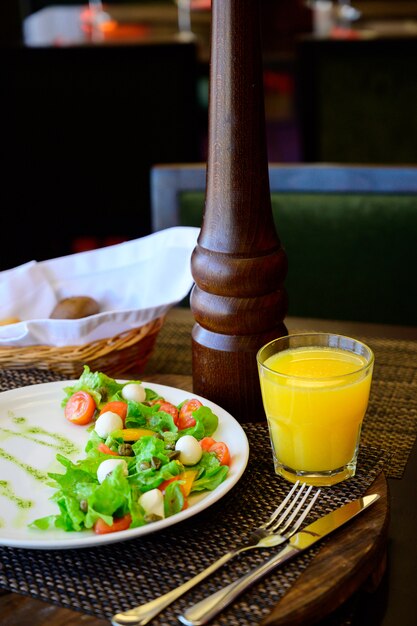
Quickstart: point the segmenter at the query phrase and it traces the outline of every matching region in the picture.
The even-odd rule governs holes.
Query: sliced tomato
[[[217,442],[211,437],[205,437],[199,441],[201,447],[203,451],[209,452],[210,448]]]
[[[203,406],[199,400],[194,398],[185,402],[180,409],[178,422],[177,426],[179,430],[183,430],[195,426],[196,422],[192,415],[194,411]]]
[[[128,406],[127,402],[119,401],[112,401],[107,403],[106,403],[100,411],[100,415],[106,412],[110,411],[120,416],[124,423],[125,423],[127,412]]]
[[[97,448],[100,452],[111,455],[118,456],[119,456],[118,453],[110,449],[106,444],[102,443],[100,443]]]
[[[166,487],[173,482],[180,480],[184,480],[184,474],[180,474],[164,481],[157,487],[162,493],[165,498]],[[183,505],[181,510],[185,510],[188,506],[187,495],[187,488],[186,484],[180,484],[180,489],[182,493],[184,500]]]
[[[158,488],[164,495],[166,489],[169,484],[180,479],[181,478],[181,474],[178,475],[173,477],[162,482],[158,487]]]
[[[230,452],[227,445],[223,442],[215,442],[210,448],[208,452],[215,453],[221,465],[230,465],[231,459]]]
[[[230,452],[227,445],[223,442],[218,442],[211,437],[205,437],[199,442],[202,449],[207,452],[215,453],[221,465],[230,465],[231,459]]]
[[[169,414],[173,417],[174,423],[176,425],[178,424],[179,416],[179,411],[177,407],[173,404],[169,402],[163,401],[165,402],[161,402],[161,404],[158,410],[159,411],[163,411]]]
[[[109,525],[100,517],[95,523],[93,527],[95,534],[105,534],[125,530],[129,528],[132,521],[131,514],[127,514],[122,517],[113,519],[113,524]]]
[[[71,422],[78,425],[86,425],[92,421],[96,410],[96,405],[92,396],[87,391],[77,391],[67,401],[64,411],[65,417]]]

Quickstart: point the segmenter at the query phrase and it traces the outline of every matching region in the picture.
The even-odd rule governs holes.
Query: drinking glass
[[[373,352],[367,345],[355,339],[331,333],[303,333],[281,337],[270,342],[258,351],[257,360],[263,403],[269,428],[275,471],[290,481],[302,480],[308,484],[322,486],[333,485],[355,475],[362,423],[368,406],[374,360]]]

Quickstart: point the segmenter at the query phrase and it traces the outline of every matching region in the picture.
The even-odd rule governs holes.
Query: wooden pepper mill
[[[195,283],[190,302],[195,321],[192,333],[193,392],[216,402],[241,422],[265,420],[257,369],[256,354],[261,346],[274,338],[287,334],[284,320],[287,310],[287,296],[283,285],[287,270],[287,259],[275,228],[271,207],[265,121],[259,3],[255,0],[212,0],[212,17],[209,110],[209,135],[205,208],[202,226],[197,245],[192,255],[191,266]]]

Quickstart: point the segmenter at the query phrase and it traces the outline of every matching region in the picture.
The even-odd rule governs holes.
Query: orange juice
[[[371,382],[372,364],[366,356],[337,347],[319,346],[305,346],[286,349],[272,354],[260,364],[260,381],[264,406],[268,421],[275,462],[282,468],[302,476],[308,474],[327,477],[324,482],[316,481],[311,484],[332,484],[328,477],[341,471],[345,478],[355,473],[349,469],[349,464],[356,459],[362,422],[367,408]],[[334,483],[344,478],[339,477]]]

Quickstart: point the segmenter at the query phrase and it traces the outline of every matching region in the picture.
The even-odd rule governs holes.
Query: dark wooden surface
[[[17,594],[5,593],[0,596],[0,602],[1,622],[2,626],[81,626],[109,626],[108,620],[102,620],[66,609],[56,607],[47,603]]]

